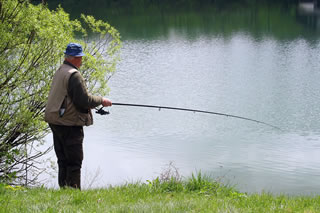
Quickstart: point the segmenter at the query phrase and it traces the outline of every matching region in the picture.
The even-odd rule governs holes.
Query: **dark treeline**
[[[272,7],[277,6],[277,7],[286,9],[295,6],[300,0],[173,0],[102,0],[51,0],[47,2],[50,9],[56,9],[59,5],[72,16],[70,18],[78,18],[81,13],[93,15],[97,18],[104,18],[103,11],[108,11],[108,14],[112,13],[113,15],[120,14],[137,14],[144,13],[142,14],[150,13],[151,15],[155,13],[168,14],[174,14],[181,11],[185,12],[188,11],[203,11],[209,8],[217,12],[230,11],[241,8],[248,8],[259,7],[262,5],[268,5]],[[34,2],[43,2],[43,0],[31,0]]]
[[[72,19],[78,19],[81,13],[94,16],[95,18],[107,21],[119,31],[123,39],[148,38],[152,39],[161,36],[169,35],[172,31],[184,33],[194,37],[200,34],[210,35],[215,34],[230,35],[236,31],[244,31],[249,33],[256,37],[260,37],[264,35],[273,36],[280,39],[295,38],[302,34],[313,33],[304,27],[305,23],[298,21],[303,18],[298,17],[297,6],[300,0],[173,0],[68,0],[51,0],[46,2],[50,9],[55,9],[60,5],[65,11],[69,13]],[[38,4],[43,1],[37,0]]]
[[[54,8],[60,4],[63,8],[67,9],[69,7],[79,8],[88,7],[118,8],[143,9],[150,7],[156,6],[156,7],[168,10],[191,9],[204,8],[202,7],[213,6],[218,9],[222,9],[231,8],[237,6],[245,7],[247,6],[259,4],[274,4],[281,5],[285,7],[295,4],[299,2],[299,0],[173,0],[111,0],[49,0],[48,3],[50,8]]]
[[[53,3],[56,4],[81,4],[85,3],[90,4],[99,4],[102,6],[117,6],[126,7],[138,5],[138,6],[145,5],[155,4],[159,5],[180,6],[185,6],[204,5],[213,4],[218,5],[222,5],[226,6],[232,4],[242,4],[244,5],[260,3],[265,2],[275,3],[290,4],[297,3],[300,1],[298,0],[173,0],[175,1],[169,0],[49,0],[49,4]],[[40,1],[42,0],[37,0]]]

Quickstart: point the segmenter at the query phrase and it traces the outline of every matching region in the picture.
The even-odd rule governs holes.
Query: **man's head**
[[[65,60],[71,63],[79,69],[82,63],[82,56],[84,56],[85,55],[82,50],[82,46],[80,44],[74,43],[69,43],[66,49],[65,54]]]

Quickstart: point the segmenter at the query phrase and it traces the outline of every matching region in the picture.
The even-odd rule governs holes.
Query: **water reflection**
[[[266,36],[273,37],[279,40],[293,39],[301,37],[311,37],[315,38],[320,33],[314,31],[314,25],[318,26],[317,21],[317,15],[303,12],[295,2],[281,1],[249,1],[244,4],[239,4],[239,1],[218,1],[215,3],[206,3],[202,1],[180,1],[184,4],[178,6],[176,1],[168,3],[162,2],[154,3],[147,1],[143,3],[146,5],[132,5],[127,2],[123,4],[112,3],[112,1],[105,1],[98,4],[89,4],[82,0],[79,4],[70,6],[70,2],[66,1],[62,2],[53,0],[49,5],[54,10],[60,3],[66,11],[71,13],[71,18],[79,18],[81,13],[93,15],[97,18],[108,21],[120,31],[123,40],[142,39],[152,40],[159,39],[166,39],[172,37],[172,31],[189,39],[196,39],[200,36],[231,38],[234,33],[240,32],[245,32],[251,35],[256,39],[260,39]]]
[[[317,1],[313,1],[315,2],[301,2],[298,4],[297,13],[297,17],[300,22],[309,27],[318,31],[319,31],[320,25],[320,9],[317,5]]]

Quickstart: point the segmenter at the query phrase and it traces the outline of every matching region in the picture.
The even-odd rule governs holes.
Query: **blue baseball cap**
[[[80,44],[74,43],[69,43],[67,46],[66,51],[64,53],[67,55],[78,57],[83,56],[85,55],[82,50],[82,46]]]

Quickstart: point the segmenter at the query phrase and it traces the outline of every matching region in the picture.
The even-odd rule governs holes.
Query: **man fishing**
[[[83,131],[83,126],[88,126],[93,124],[91,109],[100,105],[105,106],[110,106],[113,104],[109,99],[102,97],[90,95],[87,90],[85,82],[79,71],[79,69],[82,63],[82,58],[84,55],[81,44],[71,43],[67,46],[65,53],[65,59],[63,63],[54,75],[45,111],[45,121],[48,122],[53,134],[54,146],[55,151],[58,161],[59,172],[58,173],[58,182],[60,187],[71,187],[81,189],[81,169],[83,158],[83,140],[84,136]]]

